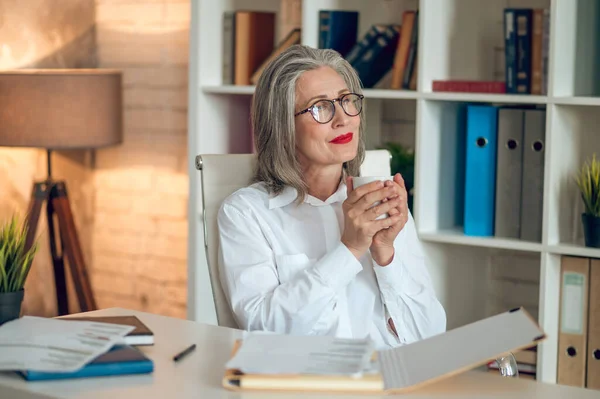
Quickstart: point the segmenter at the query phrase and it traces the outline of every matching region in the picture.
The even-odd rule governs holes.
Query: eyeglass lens
[[[312,115],[318,122],[323,123],[329,122],[333,117],[335,110],[335,103],[329,100],[322,100],[316,103],[315,103],[312,109]],[[342,108],[347,115],[352,116],[356,116],[361,112],[362,106],[362,99],[357,94],[349,94],[342,97],[340,101]]]

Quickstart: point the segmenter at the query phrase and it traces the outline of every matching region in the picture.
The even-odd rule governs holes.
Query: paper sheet
[[[136,327],[103,323],[80,321],[71,321],[29,316],[25,316],[0,326],[0,370],[30,370],[50,372],[70,372],[78,370],[98,356],[106,352],[115,344],[124,342],[124,337]]]
[[[327,336],[301,336],[262,334],[249,334],[245,337],[241,347],[236,354],[227,364],[227,368],[238,369],[245,373],[286,374],[359,375],[370,366],[370,361],[374,348],[372,341],[368,339],[343,339]]]

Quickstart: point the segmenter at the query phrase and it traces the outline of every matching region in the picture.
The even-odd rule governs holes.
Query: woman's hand
[[[386,187],[396,187],[398,193],[396,197],[388,197],[387,201],[395,201],[396,206],[389,210],[388,214],[392,217],[392,215],[399,216],[399,220],[386,229],[379,230],[374,236],[370,248],[371,254],[376,263],[382,266],[388,265],[392,260],[394,256],[394,241],[406,224],[408,220],[408,213],[407,192],[403,178],[397,173],[394,177],[394,181],[385,181]]]
[[[359,259],[372,245],[374,236],[380,231],[386,229],[399,223],[403,216],[398,212],[394,212],[401,204],[400,188],[395,183],[385,187],[383,182],[377,181],[359,187],[355,190],[353,186],[352,178],[348,177],[346,182],[347,186],[348,196],[342,207],[344,215],[344,230],[341,239],[342,243]],[[392,212],[388,218],[376,220],[379,215]],[[382,202],[378,205],[373,206],[377,201]]]

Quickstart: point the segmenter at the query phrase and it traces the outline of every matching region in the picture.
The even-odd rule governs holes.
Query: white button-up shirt
[[[378,348],[392,347],[415,341],[446,331],[446,314],[435,294],[412,216],[395,240],[395,254],[391,263],[384,267],[377,265],[368,251],[358,260],[341,241],[344,224],[342,205],[347,196],[346,185],[342,182],[337,191],[324,202],[308,194],[300,206],[295,201],[298,192],[289,186],[278,196],[270,197],[263,183],[258,183],[240,189],[225,200],[219,211],[218,222],[220,243],[219,256],[221,282],[240,328],[250,331],[260,330],[284,334],[309,335],[333,335],[338,337],[361,338],[370,337]],[[392,317],[398,336],[393,333],[386,320]]]

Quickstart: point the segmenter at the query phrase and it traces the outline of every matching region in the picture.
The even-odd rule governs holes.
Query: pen
[[[177,362],[190,353],[196,348],[196,344],[193,344],[181,352],[177,354],[173,357],[173,361]]]

